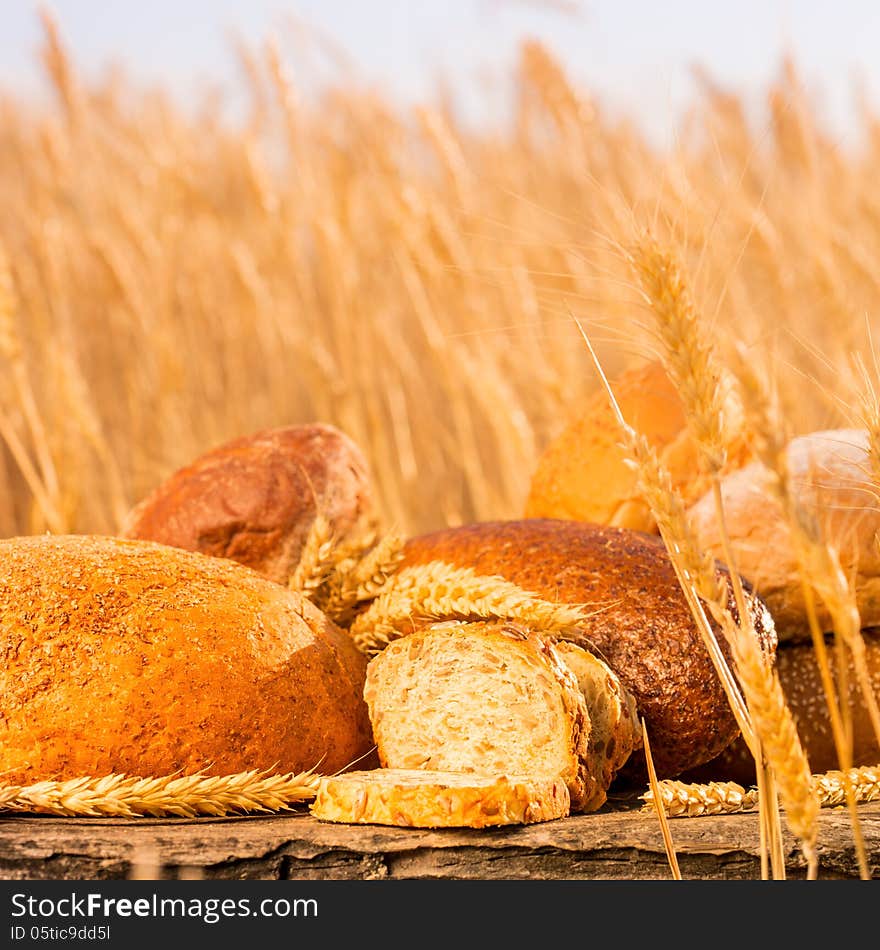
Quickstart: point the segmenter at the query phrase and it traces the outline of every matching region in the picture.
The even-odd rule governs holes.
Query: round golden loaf
[[[546,448],[533,473],[524,512],[526,517],[570,519],[658,533],[650,509],[637,493],[635,472],[627,463],[619,426],[604,389],[596,390],[583,409]],[[612,387],[626,421],[645,436],[671,474],[673,482],[688,503],[699,498],[708,487],[708,481],[701,475],[697,447],[689,434],[683,403],[659,360],[628,370],[613,382]],[[732,436],[728,451],[730,469],[743,465],[748,452],[737,430],[738,412],[731,404],[728,421]]]
[[[517,521],[479,523],[440,531],[408,540],[402,567],[439,560],[486,575],[497,575],[549,601],[596,607],[575,641],[588,651],[601,657],[635,698],[639,714],[645,718],[655,764],[661,777],[672,777],[713,758],[735,738],[739,731],[725,694],[688,607],[663,543],[655,536],[629,530],[583,522],[549,519],[528,519]],[[760,600],[749,593],[749,604],[762,647],[771,655],[777,645],[771,617]],[[625,768],[644,766],[642,753],[634,752]]]
[[[868,455],[867,432],[856,429],[839,429],[816,432],[791,440],[786,453],[792,493],[822,530],[825,538],[838,550],[845,575],[853,578],[862,627],[880,624],[880,505]],[[771,492],[767,473],[759,463],[753,463],[723,479],[721,495],[736,569],[749,581],[772,613],[780,641],[810,639],[799,569],[791,535],[783,512]],[[700,545],[717,557],[721,557],[721,538],[714,500],[709,492],[692,506],[689,513]],[[831,630],[830,615],[817,597],[820,624],[824,630]]]
[[[284,585],[296,567],[307,535],[317,513],[323,514],[337,537],[374,525],[376,517],[367,464],[358,446],[342,432],[327,424],[309,424],[263,430],[231,441],[210,451],[170,476],[130,512],[120,534],[237,561]]]
[[[370,724],[362,694],[366,664],[347,636],[307,601],[235,563],[148,542],[105,537],[48,535],[0,540],[0,773],[5,783],[19,784],[122,772],[141,776],[204,772],[217,775],[256,769],[333,772],[349,766],[372,749]]]

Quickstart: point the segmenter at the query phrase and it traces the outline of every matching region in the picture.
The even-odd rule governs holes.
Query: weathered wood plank
[[[670,876],[656,818],[619,804],[602,812],[533,825],[488,830],[450,829],[435,831],[322,823],[307,814],[196,820],[96,819],[12,816],[0,819],[0,877],[7,879],[115,879],[133,876],[164,877],[197,876],[213,879],[392,879],[399,878],[556,879],[656,879]],[[684,878],[738,879],[759,877],[757,817],[756,813],[674,820],[670,824]],[[820,877],[856,878],[857,871],[848,816],[844,809],[826,809],[821,813]],[[859,806],[874,877],[880,877],[880,803]],[[792,837],[785,836],[789,875],[802,878],[805,865]]]

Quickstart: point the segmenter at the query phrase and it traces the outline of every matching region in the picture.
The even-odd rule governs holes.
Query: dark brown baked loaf
[[[813,773],[839,769],[828,711],[813,643],[782,643],[777,651],[777,669],[785,697],[796,723],[801,742]],[[741,736],[715,759],[683,777],[694,782],[716,781],[734,781],[746,785],[754,784],[756,778],[753,758]],[[853,764],[858,767],[880,764],[880,749],[850,659],[849,666],[849,701],[853,726]],[[880,697],[880,627],[862,630],[866,649],[866,658],[875,695]],[[836,656],[830,636],[827,641],[830,669],[836,679]]]
[[[169,477],[131,511],[120,532],[125,537],[151,540],[192,551],[232,559],[257,570],[278,583],[286,584],[296,565],[317,511],[327,519],[336,536],[345,536],[357,526],[375,524],[373,497],[366,461],[357,445],[341,431],[327,424],[309,424],[265,430],[233,440],[210,451]]]
[[[629,530],[564,520],[530,519],[517,521],[481,523],[445,530],[408,540],[403,566],[440,560],[490,575],[498,575],[550,601],[595,605],[598,611],[585,622],[579,642],[590,652],[598,652],[633,695],[649,732],[653,757],[660,777],[672,777],[713,758],[739,734],[725,695],[688,608],[663,544],[657,537]],[[761,602],[749,594],[753,617],[764,648],[772,653],[776,644],[772,620]],[[636,771],[643,754],[635,751],[625,769]]]
[[[148,542],[103,537],[47,535],[0,540],[0,777],[11,784],[122,772],[138,775],[165,775],[173,772],[223,774],[255,769],[332,772],[350,766],[372,749],[372,735],[363,696],[366,662],[346,636],[309,602],[237,564]]]

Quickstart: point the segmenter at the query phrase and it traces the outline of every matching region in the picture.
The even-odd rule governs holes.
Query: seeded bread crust
[[[691,614],[662,541],[645,533],[582,522],[546,519],[475,523],[413,538],[407,542],[402,567],[439,560],[486,575],[497,575],[551,602],[592,606],[596,609],[568,639],[600,655],[634,697],[649,732],[653,759],[660,778],[673,778],[685,770],[711,760],[740,733],[725,694]],[[747,591],[747,599],[760,643],[769,657],[775,653],[776,637],[770,613],[759,599]],[[624,768],[634,782],[645,780],[644,755],[636,751]],[[715,627],[722,650],[726,650],[725,638]]]
[[[312,815],[326,822],[363,823],[427,828],[462,827],[482,828],[492,826],[533,823],[565,817],[569,814],[569,794],[565,781],[560,777],[500,776],[427,770],[375,769],[322,778],[311,808]]]
[[[589,746],[590,773],[597,781],[593,798],[585,804],[583,811],[596,811],[607,799],[607,790],[634,750],[642,747],[642,739],[635,699],[609,667],[598,657],[574,643],[560,641],[555,644],[555,649],[577,678],[580,690],[584,696],[591,722]]]
[[[515,624],[450,622],[435,624],[391,644],[369,662],[364,692],[381,766],[388,768],[420,768],[482,772],[499,770],[520,774],[536,774],[540,771],[529,748],[530,736],[548,710],[561,708],[564,758],[546,772],[562,776],[568,785],[572,811],[580,811],[597,799],[599,782],[590,769],[589,748],[590,718],[575,676],[564,663],[550,641]],[[503,684],[534,697],[529,711],[517,720],[511,709],[501,708],[488,715],[480,742],[454,743],[454,728],[434,721],[436,710],[447,710],[449,716],[469,715],[482,707],[487,696],[495,697]],[[401,744],[402,730],[409,730],[407,744]]]
[[[800,740],[809,762],[811,771],[816,773],[839,769],[839,765],[817,659],[813,643],[782,643],[777,653],[777,669],[781,686],[797,727]],[[880,750],[850,656],[848,663],[849,706],[852,718],[853,766],[875,766],[880,760]],[[690,781],[734,781],[749,786],[756,781],[754,761],[743,739],[739,737],[715,759],[684,777]],[[869,676],[875,696],[880,697],[880,627],[862,630]],[[832,637],[826,637],[826,646],[832,678],[837,683],[837,659]]]
[[[374,525],[376,517],[367,464],[360,449],[348,436],[328,424],[307,424],[259,431],[236,439],[206,453],[172,475],[132,509],[120,533],[125,537],[150,540],[192,551],[231,559],[254,569],[276,582],[285,585],[298,563],[308,533],[318,511],[326,518],[335,534],[342,538],[361,525]]]
[[[43,535],[0,540],[0,780],[13,785],[123,772],[131,775],[228,774],[254,769],[336,771],[350,766],[373,747],[363,690],[366,662],[345,633],[306,600],[238,564],[153,543],[105,537]]]

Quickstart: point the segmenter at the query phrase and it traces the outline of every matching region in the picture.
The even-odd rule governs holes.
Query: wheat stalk
[[[117,773],[98,778],[85,777],[62,781],[43,781],[25,786],[0,786],[0,811],[75,816],[157,817],[170,816],[190,818],[202,815],[216,816],[288,810],[293,804],[313,799],[321,776],[311,771],[299,773],[273,774],[267,771],[253,770],[231,775],[209,776],[202,773],[144,778]]]
[[[720,586],[714,565],[697,546],[681,502],[667,473],[648,443],[626,424],[587,335],[581,331],[605,386],[621,428],[623,443],[636,470],[639,490],[651,508],[683,590],[745,740],[756,759],[759,770],[763,767],[764,750],[773,772],[770,781],[777,781],[789,824],[800,839],[811,869],[815,867],[816,816],[818,812],[808,780],[809,767],[778,678],[768,665],[757,640],[741,588],[737,589],[739,623],[735,622],[727,604],[727,593]],[[785,875],[777,816],[772,811],[773,798],[767,795],[762,810],[762,843],[766,837],[776,877]],[[737,671],[737,679],[745,696],[745,704],[727,663],[704,616],[698,596],[708,605],[732,649]],[[695,327],[689,327],[692,337],[699,333]],[[762,845],[762,873],[766,864]]]
[[[745,740],[751,750],[756,743],[750,716],[735,678],[724,656],[714,631],[705,614],[701,600],[710,605],[724,603],[726,598],[711,557],[699,548],[688,520],[682,498],[672,483],[671,476],[645,437],[635,431],[625,420],[590,340],[580,323],[575,321],[587,347],[616,417],[624,450],[637,477],[637,491],[649,506],[664,543],[699,632],[724,690],[733,714]],[[728,638],[733,636],[729,611],[721,611],[722,630]]]
[[[736,813],[758,807],[759,793],[757,788],[746,789],[735,782],[712,782],[704,784],[694,784],[671,780],[664,780],[659,783],[660,795],[668,817],[690,817]],[[847,786],[853,788],[856,802],[865,803],[880,800],[880,766],[864,766],[843,772],[834,770],[810,776],[819,807],[837,807],[845,803]],[[641,797],[646,803],[644,810],[654,810],[655,793],[650,787]]]
[[[377,540],[373,530],[354,531],[344,538],[336,537],[329,522],[320,512],[311,525],[296,568],[290,578],[288,586],[304,595],[340,626],[349,626],[359,603],[373,599],[390,580],[403,558],[404,540],[396,534],[389,534]]]
[[[860,688],[876,737],[880,743],[880,710],[870,680],[855,594],[842,569],[837,551],[824,539],[817,518],[801,504],[791,491],[788,468],[786,429],[777,401],[741,346],[735,348],[735,368],[755,453],[764,466],[770,489],[781,508],[788,526],[801,577],[810,631],[819,667],[836,752],[845,782],[852,764],[850,704],[839,701],[830,670],[823,633],[817,619],[813,591],[819,595],[830,614],[837,646],[842,649],[844,645],[850,650]],[[871,877],[854,795],[851,791],[848,801],[861,877]],[[842,656],[839,668],[841,680],[840,696],[848,695],[845,660]]]
[[[322,514],[318,513],[311,524],[300,554],[298,563],[288,582],[288,587],[310,599],[324,585],[334,569],[334,557],[335,541],[330,523]]]
[[[759,647],[751,614],[746,605],[743,585],[734,560],[726,524],[720,478],[726,459],[722,373],[711,343],[700,322],[678,262],[649,236],[637,245],[633,262],[655,314],[667,368],[683,401],[690,430],[698,448],[702,466],[711,479],[714,505],[720,530],[723,554],[732,582],[738,617],[734,624],[725,600],[710,599],[713,613],[726,632],[734,652],[736,668],[755,727],[756,740],[754,750],[761,801],[762,836],[768,841],[775,876],[783,876],[784,869],[778,811],[772,791],[778,783],[788,822],[802,842],[813,876],[818,808],[809,784],[809,766],[780,684]],[[762,847],[762,872],[767,870]]]
[[[692,784],[671,780],[664,780],[659,783],[660,795],[666,814],[670,817],[695,817],[699,816],[735,813],[757,807],[758,801],[757,789],[747,790],[737,783],[731,782],[712,782],[705,784]],[[644,810],[655,810],[656,792],[650,788],[641,796],[646,803]]]
[[[674,880],[681,880],[681,874],[670,829],[668,825],[666,808],[661,806],[654,808],[660,827],[668,862]],[[641,723],[643,746],[652,796],[652,801],[663,801],[662,793],[657,776],[650,747],[649,738],[644,718],[642,718]]]
[[[637,243],[630,255],[631,264],[637,274],[643,291],[656,316],[655,322],[663,347],[662,352],[664,363],[687,408],[687,423],[712,472],[720,471],[726,462],[725,413],[721,368],[703,332],[688,288],[677,260],[650,235],[645,235]]]
[[[457,567],[442,561],[433,561],[423,565],[414,565],[401,569],[382,590],[369,607],[354,620],[349,631],[359,649],[368,654],[379,652],[393,640],[412,632],[417,621],[466,620],[517,620],[535,630],[563,632],[577,627],[595,611],[587,611],[586,606],[552,603],[498,576],[479,575],[470,568]]]

